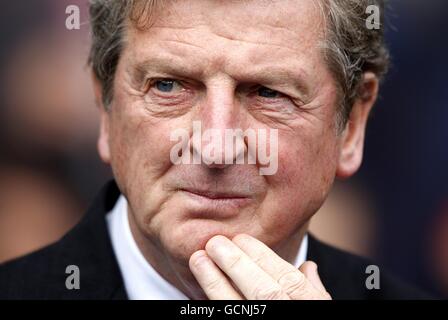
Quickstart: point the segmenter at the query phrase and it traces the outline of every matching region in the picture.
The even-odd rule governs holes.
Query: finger
[[[271,300],[280,299],[287,300],[291,298],[284,292],[279,284],[263,270],[235,244],[230,240],[223,236],[215,236],[208,241],[206,245],[206,251],[208,255],[219,267],[222,271],[226,273],[247,299],[262,300]]]
[[[315,288],[324,293],[326,293],[326,290],[322,282],[318,273],[317,266],[317,264],[312,261],[306,261],[301,265],[299,269],[314,286]]]
[[[320,297],[320,290],[318,290],[309,282],[304,274],[298,269],[280,257],[271,249],[262,242],[251,236],[243,234],[233,237],[233,242],[244,252],[258,265],[276,281],[280,284],[286,293],[293,299],[314,299]]]
[[[207,255],[203,249],[194,253],[190,258],[189,263],[190,269],[204,292],[210,300],[240,300],[244,298],[234,289],[226,277]]]

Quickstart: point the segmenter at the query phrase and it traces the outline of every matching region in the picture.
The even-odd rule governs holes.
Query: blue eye
[[[257,92],[259,96],[266,98],[276,98],[279,96],[279,92],[276,91],[265,87],[260,87]]]
[[[173,90],[175,86],[175,81],[173,80],[160,80],[155,82],[155,86],[159,91],[168,93],[169,92],[173,91]]]

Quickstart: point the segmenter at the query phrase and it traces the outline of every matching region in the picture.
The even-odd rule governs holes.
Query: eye
[[[270,89],[266,87],[260,87],[259,89],[258,87],[257,94],[260,96],[266,98],[277,98],[281,96],[281,95],[278,91]]]
[[[170,79],[161,79],[163,80],[158,80],[154,82],[154,87],[159,91],[165,93],[169,93],[181,88],[181,84],[178,81]]]

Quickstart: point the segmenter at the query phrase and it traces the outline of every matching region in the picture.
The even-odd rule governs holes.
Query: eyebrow
[[[293,71],[293,68],[287,68],[276,65],[257,65],[251,66],[251,70],[241,72],[242,68],[237,68],[237,73],[230,75],[240,83],[255,83],[265,85],[271,85],[292,84],[295,89],[306,95],[310,92],[310,78],[307,72],[303,68],[297,67],[297,71]],[[185,63],[180,59],[174,56],[167,57],[153,56],[152,57],[140,62],[131,65],[131,73],[135,81],[141,84],[150,73],[156,73],[162,76],[169,76],[188,79],[199,79],[203,77],[205,72],[199,63]]]
[[[291,68],[287,68],[279,66],[273,65],[270,66],[266,65],[265,66],[261,65],[256,67],[249,73],[242,75],[242,79],[246,79],[244,80],[251,83],[258,83],[266,85],[272,85],[291,84],[297,89],[303,93],[308,93],[310,88],[310,78],[307,72],[301,68],[297,67],[297,71],[295,71]]]
[[[168,75],[180,77],[200,77],[200,73],[198,68],[192,67],[184,63],[178,59],[172,57],[168,58],[153,56],[153,57],[137,63],[132,64],[130,68],[131,74],[136,81],[140,83],[145,80],[145,77],[152,73],[157,73],[163,75]]]

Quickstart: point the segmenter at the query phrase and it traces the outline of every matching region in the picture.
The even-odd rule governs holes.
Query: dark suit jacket
[[[112,181],[105,186],[90,207],[82,221],[59,241],[43,249],[0,266],[0,299],[127,299],[122,277],[112,247],[106,223],[105,216],[113,207],[120,193],[116,184]],[[381,270],[380,289],[366,290],[365,281],[369,274],[366,274],[366,266],[372,263],[364,259],[339,250],[323,243],[310,236],[307,259],[317,262],[322,281],[333,299],[417,299],[427,297],[411,287],[402,283]],[[70,275],[65,273],[68,265],[75,265],[79,267],[80,273],[80,290],[68,290],[65,285],[66,278]]]

